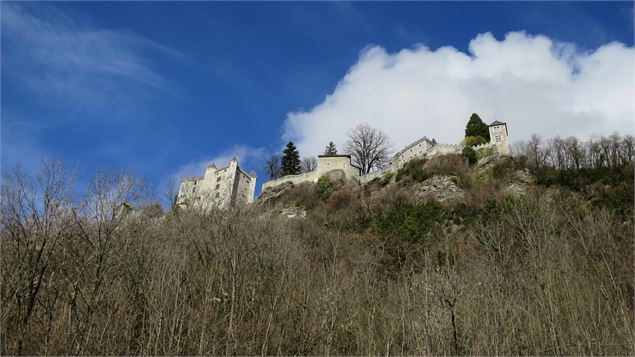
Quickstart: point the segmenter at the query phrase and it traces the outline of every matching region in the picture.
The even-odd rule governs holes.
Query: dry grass
[[[496,209],[465,226],[448,226],[411,253],[412,264],[405,264],[398,274],[386,274],[386,241],[381,237],[345,228],[334,216],[372,215],[375,211],[393,209],[406,200],[395,187],[364,207],[345,203],[360,192],[346,191],[332,195],[328,202],[317,203],[308,220],[288,220],[271,211],[251,209],[204,214],[181,212],[160,220],[147,215],[120,217],[110,208],[112,195],[103,195],[103,201],[87,198],[83,210],[74,212],[64,209],[78,204],[68,195],[66,175],[53,180],[33,181],[35,189],[26,191],[28,179],[5,180],[3,188],[2,243],[2,354],[145,355],[447,355],[465,354],[550,355],[633,355],[633,222],[621,222],[609,211],[593,207],[573,195],[554,196],[541,193],[499,203]],[[115,188],[129,182],[124,189],[133,190],[134,184],[122,179],[111,182]],[[313,199],[309,191],[301,191],[300,200]],[[112,192],[103,186],[96,194]]]

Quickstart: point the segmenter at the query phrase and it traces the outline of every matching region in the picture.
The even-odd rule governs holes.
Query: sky
[[[154,184],[157,191],[182,177],[200,175],[211,161],[224,166],[234,154],[245,171],[258,173],[257,193],[266,180],[262,162],[270,155],[280,153],[287,141],[294,140],[302,156],[319,156],[330,140],[343,149],[347,131],[363,122],[388,133],[395,151],[424,135],[447,144],[461,141],[468,118],[475,111],[488,123],[497,120],[507,122],[511,142],[527,139],[531,134],[587,137],[615,132],[632,135],[635,112],[635,51],[633,41],[633,2],[237,2],[2,2],[0,6],[1,32],[1,167],[4,173],[18,165],[34,171],[42,158],[56,158],[77,169],[82,180],[88,180],[100,170],[129,170]]]

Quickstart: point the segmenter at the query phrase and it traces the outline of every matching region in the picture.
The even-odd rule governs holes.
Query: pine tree
[[[473,113],[470,118],[466,126],[465,135],[467,137],[477,137],[479,136],[483,138],[488,142],[490,141],[489,130],[488,124],[487,126],[476,113]]]
[[[324,150],[324,155],[337,155],[337,150],[335,144],[331,141],[326,147],[325,152]]]
[[[301,165],[299,152],[293,142],[290,141],[286,146],[283,152],[283,156],[281,162],[282,176],[299,174],[301,171]]]

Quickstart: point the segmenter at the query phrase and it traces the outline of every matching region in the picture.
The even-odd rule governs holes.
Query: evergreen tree
[[[299,174],[301,171],[301,165],[299,152],[293,142],[290,141],[286,146],[283,152],[283,156],[281,162],[281,172],[282,176]]]
[[[466,138],[470,136],[475,137],[479,136],[483,138],[488,142],[490,141],[489,130],[488,124],[487,126],[476,113],[473,113],[470,118],[466,126],[465,134]]]
[[[335,155],[337,154],[337,150],[335,144],[331,141],[326,147],[325,152],[324,150],[324,155]]]

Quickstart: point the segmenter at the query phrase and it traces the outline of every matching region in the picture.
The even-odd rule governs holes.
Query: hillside
[[[200,355],[205,354],[322,355],[438,355],[491,354],[524,355],[596,354],[633,355],[633,165],[572,173],[566,170],[530,168],[524,159],[489,155],[470,166],[461,155],[446,155],[429,160],[413,160],[395,174],[384,176],[364,185],[322,178],[317,184],[285,185],[263,192],[255,205],[244,209],[212,212],[172,211],[162,218],[148,211],[126,218],[108,213],[97,199],[86,206],[98,214],[91,220],[59,212],[54,204],[35,211],[42,220],[13,221],[5,213],[2,234],[3,354],[37,354]],[[4,185],[4,212],[18,212],[20,207],[28,211],[15,186]]]

